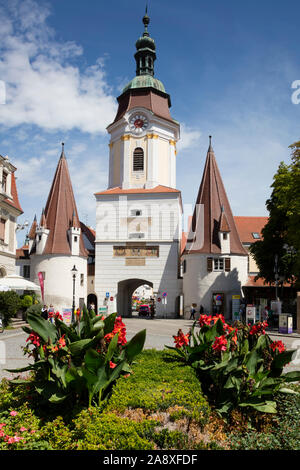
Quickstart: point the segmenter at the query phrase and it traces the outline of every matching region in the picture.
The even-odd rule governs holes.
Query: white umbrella
[[[9,275],[0,279],[0,291],[15,290],[29,290],[40,291],[40,286],[26,279],[21,276],[15,275]]]

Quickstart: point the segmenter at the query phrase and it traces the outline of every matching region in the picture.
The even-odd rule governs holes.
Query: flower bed
[[[211,403],[217,410],[219,414],[225,416],[231,411],[238,407],[251,408],[266,413],[276,413],[276,402],[273,397],[278,393],[292,393],[291,389],[286,387],[286,383],[300,381],[300,371],[283,374],[283,367],[290,362],[295,351],[286,351],[282,341],[273,342],[266,333],[267,322],[259,322],[253,325],[247,325],[237,322],[232,326],[226,323],[222,315],[211,316],[201,315],[188,334],[184,335],[180,329],[174,337],[175,348],[169,348],[175,350],[181,359],[195,369],[207,395]]]
[[[3,380],[0,386],[0,450],[124,450],[181,449],[300,449],[299,430],[300,403],[299,395],[275,395],[278,414],[267,414],[243,408],[239,412],[233,410],[226,421],[215,414],[204,395],[194,367],[184,365],[175,352],[147,350],[137,356],[130,376],[122,376],[114,385],[109,399],[102,401],[100,406],[87,407],[79,404],[75,406],[69,403],[53,404],[43,402],[41,396],[35,391],[31,376],[21,385],[12,385],[9,381]]]

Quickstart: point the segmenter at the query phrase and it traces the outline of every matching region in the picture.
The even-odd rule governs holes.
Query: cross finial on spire
[[[61,146],[62,144],[62,147],[61,158],[65,158],[64,147],[64,142],[62,142]]]
[[[148,15],[148,4],[146,1],[146,5],[145,14],[143,18],[143,23],[145,28],[143,36],[149,36],[149,34],[147,28],[150,22],[150,19]]]
[[[209,147],[208,151],[213,151],[212,144],[212,137],[210,134],[209,139]]]

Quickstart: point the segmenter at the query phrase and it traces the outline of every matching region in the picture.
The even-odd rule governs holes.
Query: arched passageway
[[[153,283],[143,279],[127,279],[118,283],[117,306],[117,310],[119,315],[123,317],[132,317],[132,296],[137,288],[143,285],[147,285],[153,288]]]
[[[97,298],[96,294],[89,294],[87,297],[87,307],[89,308],[93,308],[93,309],[97,315],[98,312],[98,305]],[[94,309],[93,307],[94,305]]]

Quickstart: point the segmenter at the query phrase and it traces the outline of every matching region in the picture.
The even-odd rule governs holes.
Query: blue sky
[[[290,160],[289,145],[300,139],[300,104],[292,103],[292,84],[300,78],[299,27],[300,3],[296,0],[248,0],[243,2],[235,0],[187,1],[149,0],[150,34],[156,40],[157,52],[154,75],[163,82],[172,102],[171,115],[181,123],[181,141],[178,145],[177,168],[177,186],[182,192],[186,216],[192,211],[200,183],[208,145],[208,136],[213,135],[213,146],[234,215],[266,215],[265,202],[270,195],[273,176],[280,162]],[[49,191],[63,140],[81,221],[95,227],[95,192],[107,188],[108,156],[108,136],[105,129],[116,113],[116,99],[123,86],[135,76],[134,45],[143,30],[142,18],[145,8],[145,0],[88,1],[70,0],[13,0],[0,2],[0,78],[6,87],[6,104],[0,104],[0,155],[7,155],[17,167],[17,182],[20,201],[24,211],[20,221],[31,221],[36,213],[39,219]],[[20,245],[26,236],[24,231],[18,237]]]

